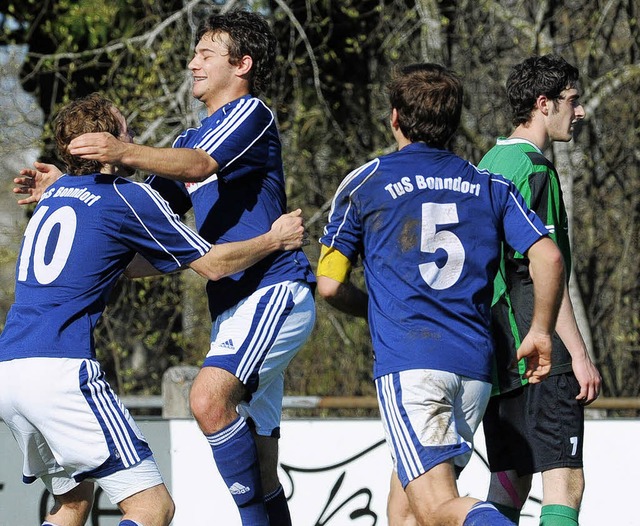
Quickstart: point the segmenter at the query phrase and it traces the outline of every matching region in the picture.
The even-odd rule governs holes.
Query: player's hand
[[[270,232],[274,237],[281,250],[294,250],[309,244],[308,235],[304,228],[304,223],[301,209],[296,210],[281,216],[273,223]]]
[[[13,188],[13,193],[22,195],[28,196],[20,199],[16,202],[20,205],[25,205],[37,203],[46,189],[58,179],[63,173],[53,164],[42,163],[37,161],[33,163],[35,169],[22,169],[20,172],[20,177],[16,177],[13,181],[17,186]]]
[[[575,398],[586,406],[596,400],[599,395],[602,381],[601,376],[599,372],[589,357],[586,355],[578,358],[572,357],[572,365],[573,371],[580,386],[580,392]]]
[[[99,161],[104,164],[116,164],[120,163],[126,151],[127,143],[121,141],[108,132],[97,132],[95,133],[86,133],[75,138],[68,144],[68,150],[70,154],[86,159]]]
[[[526,369],[524,375],[528,380],[532,384],[540,382],[549,375],[551,368],[552,335],[545,333],[538,333],[530,331],[523,340],[517,352],[517,359],[526,358]]]

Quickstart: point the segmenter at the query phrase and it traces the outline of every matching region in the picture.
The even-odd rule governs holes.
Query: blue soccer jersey
[[[273,114],[261,100],[247,95],[227,104],[203,120],[200,127],[185,131],[172,145],[177,148],[199,148],[210,154],[220,166],[218,173],[199,183],[180,183],[153,176],[148,180],[170,203],[175,211],[182,214],[193,206],[197,229],[204,238],[215,244],[251,239],[268,231],[275,220],[286,211],[286,200],[280,141]],[[302,250],[275,253],[248,269],[226,278],[207,284],[210,311],[213,319],[259,288],[288,280],[299,280],[313,283],[315,279],[308,260]]]
[[[409,369],[433,369],[446,371],[489,382],[493,344],[489,327],[493,280],[498,267],[502,240],[523,254],[546,233],[545,225],[530,211],[512,183],[500,176],[482,171],[448,151],[430,148],[423,143],[413,143],[395,153],[375,159],[349,174],[337,189],[321,243],[329,247],[334,247],[354,263],[361,254],[369,297],[369,322],[375,356],[374,377]]]
[[[63,176],[45,192],[26,228],[17,264],[15,302],[8,314],[4,331],[0,337],[0,361],[30,357],[95,358],[93,330],[104,309],[113,285],[137,251],[162,272],[174,271],[206,254],[212,245],[181,223],[161,196],[147,185],[108,175],[97,174],[84,176]]]

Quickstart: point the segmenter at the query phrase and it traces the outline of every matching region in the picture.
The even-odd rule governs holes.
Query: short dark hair
[[[98,93],[93,93],[85,97],[75,100],[61,109],[54,120],[54,131],[56,144],[59,156],[66,166],[67,173],[74,175],[85,175],[99,172],[104,164],[95,160],[88,160],[70,154],[67,149],[69,143],[75,138],[85,133],[106,132],[118,137],[122,134],[121,123],[114,112],[115,106],[110,100]]]
[[[444,148],[459,126],[463,100],[463,86],[459,76],[442,65],[429,63],[407,65],[395,74],[388,87],[391,106],[397,110],[400,129],[406,138],[413,142],[424,142],[433,147]]]
[[[239,10],[234,10],[227,13],[213,15],[204,20],[200,25],[197,36],[199,40],[208,33],[214,35],[224,32],[229,36],[228,48],[229,52],[229,63],[237,65],[243,56],[249,56],[254,60],[249,79],[249,91],[256,96],[266,89],[275,64],[277,40],[266,19],[257,13]]]
[[[542,95],[556,103],[564,90],[578,86],[579,70],[557,55],[549,54],[542,56],[533,56],[514,66],[508,77],[506,85],[507,95],[512,115],[512,122],[514,126],[527,123],[531,118],[537,98]]]

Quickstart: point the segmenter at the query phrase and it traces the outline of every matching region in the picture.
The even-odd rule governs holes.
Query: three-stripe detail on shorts
[[[413,433],[408,424],[408,419],[405,411],[401,404],[402,392],[398,373],[393,373],[381,377],[376,380],[379,404],[382,415],[389,428],[389,433],[397,458],[398,470],[405,470],[410,481],[416,478],[425,472],[417,450],[412,440]]]
[[[125,468],[135,465],[141,461],[140,457],[134,443],[134,434],[127,420],[127,411],[124,407],[113,395],[97,363],[86,359],[80,369],[80,382],[82,391],[87,401],[93,409],[94,413],[99,420],[110,446],[116,449]]]
[[[264,359],[284,322],[294,306],[289,289],[285,284],[278,284],[271,288],[259,301],[253,321],[251,331],[251,335],[242,346],[250,350],[243,355],[237,369],[236,376],[244,383],[248,382],[249,377]]]

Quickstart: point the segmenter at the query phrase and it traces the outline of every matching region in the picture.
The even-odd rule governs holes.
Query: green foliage
[[[54,4],[55,19],[48,19],[43,25],[43,31],[51,36],[57,44],[58,51],[69,51],[76,52],[80,50],[80,44],[86,42],[88,48],[95,48],[103,46],[107,43],[119,9],[116,3],[106,3],[99,0],[86,0],[82,2],[78,2],[71,0],[61,0]]]
[[[96,331],[95,340],[99,359],[104,366],[109,377],[114,379],[120,393],[137,392],[152,392],[156,390],[162,373],[167,367],[180,361],[183,350],[175,345],[176,336],[181,330],[181,320],[182,306],[180,302],[179,281],[177,276],[166,276],[156,279],[131,281],[121,278],[113,292],[109,306],[105,312]],[[157,349],[162,349],[161,353],[153,352]]]

